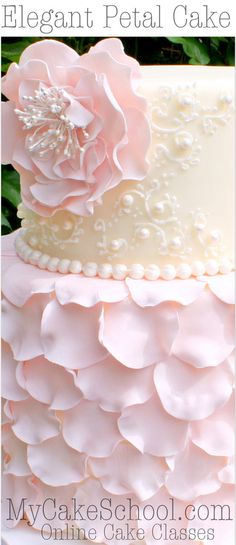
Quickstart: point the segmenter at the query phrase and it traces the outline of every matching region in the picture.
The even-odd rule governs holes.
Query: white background
[[[197,36],[234,36],[236,27],[235,8],[236,3],[232,0],[205,0],[201,1],[197,0],[121,0],[20,0],[16,3],[15,0],[2,0],[1,7],[1,27],[4,25],[4,5],[16,6],[18,19],[16,28],[1,28],[1,34],[3,36],[78,36]],[[84,28],[77,29],[63,28],[59,29],[55,28],[52,33],[46,35],[40,31],[39,25],[34,28],[29,28],[26,23],[26,28],[20,28],[20,5],[23,5],[24,13],[24,23],[29,12],[35,11],[38,16],[39,23],[43,12],[53,9],[52,22],[56,12],[61,11],[66,15],[68,11],[80,11]],[[158,12],[157,5],[161,5],[161,21],[163,28],[135,28],[132,12],[135,8],[140,11],[141,21],[143,20],[143,15],[145,11],[152,11],[155,20]],[[209,10],[217,11],[219,16],[222,11],[226,11],[230,13],[231,22],[229,28],[205,28],[205,9],[204,5],[207,5]],[[182,28],[177,28],[173,20],[173,9],[180,4],[187,6],[188,17],[187,15],[188,24]],[[117,5],[119,16],[109,20],[111,28],[104,28],[105,22],[105,9],[104,5]],[[191,28],[189,24],[191,11],[197,11],[200,16],[200,22],[204,25],[200,28]],[[122,28],[119,18],[123,11],[128,11],[131,15],[131,25],[127,28]],[[86,25],[86,20],[85,11],[88,7],[93,13],[93,27],[89,29]],[[185,20],[183,9],[179,7],[178,12],[178,21],[182,24]],[[212,18],[217,25],[219,17]],[[115,13],[115,9],[112,7],[110,13]],[[7,23],[10,25],[10,18]]]

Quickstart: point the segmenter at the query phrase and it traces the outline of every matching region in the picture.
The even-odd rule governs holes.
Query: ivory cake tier
[[[21,205],[19,211],[24,229],[21,236],[27,246],[22,245],[16,248],[25,261],[39,262],[39,266],[51,270],[59,269],[63,272],[83,272],[89,276],[98,274],[103,277],[129,275],[139,278],[145,276],[156,279],[161,272],[163,278],[172,278],[176,275],[181,278],[205,273],[229,272],[233,265],[234,171],[233,157],[234,143],[234,118],[233,114],[234,68],[186,66],[151,66],[141,68],[142,82],[139,86],[139,92],[147,101],[147,112],[151,130],[151,141],[148,152],[149,168],[147,175],[142,181],[127,180],[106,192],[96,205],[93,214],[86,217],[64,210],[59,210],[49,217],[41,216]],[[134,129],[139,132],[138,126]]]

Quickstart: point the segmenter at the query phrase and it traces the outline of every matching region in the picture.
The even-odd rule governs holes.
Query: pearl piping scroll
[[[197,277],[206,274],[212,276],[218,273],[227,274],[231,272],[233,267],[231,261],[225,258],[218,262],[212,259],[205,262],[200,261],[196,261],[191,265],[186,263],[182,263],[176,267],[170,264],[164,265],[161,269],[155,264],[151,264],[145,267],[141,264],[134,263],[129,268],[124,264],[111,265],[110,263],[106,263],[99,265],[94,262],[88,262],[83,264],[78,260],[60,259],[57,257],[52,257],[39,251],[33,249],[25,242],[20,234],[16,237],[15,244],[16,252],[21,259],[25,262],[37,266],[41,269],[45,269],[51,272],[58,272],[64,274],[70,273],[75,274],[83,273],[87,277],[99,277],[105,279],[112,278],[118,280],[122,280],[128,277],[135,279],[145,279],[154,281],[160,278],[166,280],[173,280],[174,278],[187,279],[193,276]]]

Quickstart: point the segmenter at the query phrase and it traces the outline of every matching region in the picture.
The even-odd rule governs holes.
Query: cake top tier
[[[118,39],[100,41],[88,54],[78,58],[77,54],[62,44],[52,41],[39,42],[26,50],[18,68],[11,68],[4,81],[3,90],[10,99],[6,106],[8,128],[15,131],[15,136],[6,141],[8,158],[21,174],[23,204],[19,211],[23,228],[18,244],[18,251],[23,258],[51,270],[78,272],[82,269],[85,274],[121,278],[128,274],[136,278],[144,277],[154,279],[160,274],[164,278],[187,277],[193,274],[229,272],[233,256],[233,89],[233,69],[224,67],[171,66],[152,66],[139,68],[137,62],[124,54]],[[51,55],[60,55],[61,65],[50,63]],[[17,85],[21,103],[16,99]]]

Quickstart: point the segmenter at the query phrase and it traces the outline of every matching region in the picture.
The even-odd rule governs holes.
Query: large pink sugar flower
[[[149,144],[149,126],[145,114],[146,100],[137,93],[137,84],[140,74],[138,62],[124,54],[122,43],[117,39],[102,40],[86,54],[80,56],[72,49],[60,42],[52,40],[44,40],[31,45],[23,53],[18,64],[12,64],[2,82],[2,92],[10,101],[3,103],[3,133],[2,158],[4,163],[11,163],[21,175],[22,199],[27,206],[42,215],[49,216],[59,209],[66,209],[78,214],[88,215],[104,193],[125,179],[141,180],[147,172],[146,154]]]

